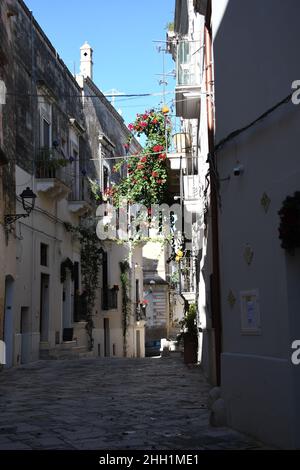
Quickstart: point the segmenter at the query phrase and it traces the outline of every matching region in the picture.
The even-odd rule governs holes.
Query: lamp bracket
[[[28,217],[29,215],[29,213],[26,213],[22,214],[11,214],[5,215],[4,220],[4,222],[5,226],[10,225],[16,221],[21,218]]]

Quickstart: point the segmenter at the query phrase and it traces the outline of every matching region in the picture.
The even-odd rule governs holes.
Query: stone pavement
[[[226,428],[213,428],[209,426],[209,412],[206,405],[209,387],[197,366],[189,368],[183,364],[182,357],[173,357],[134,359],[104,358],[86,358],[77,360],[43,361],[0,372],[0,449],[104,449],[108,450],[119,449],[195,450],[208,449],[248,449],[261,448],[260,444],[237,432]]]

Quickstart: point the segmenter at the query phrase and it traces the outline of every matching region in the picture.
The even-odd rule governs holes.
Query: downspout
[[[211,221],[212,245],[212,265],[213,269],[212,282],[212,324],[215,334],[215,349],[216,381],[219,386],[221,382],[221,362],[222,340],[221,305],[220,265],[219,252],[218,214],[218,204],[217,183],[214,179],[213,174],[213,164],[212,159],[214,159],[214,119],[213,98],[212,43],[211,15],[212,9],[211,0],[208,0],[205,21],[205,76],[207,96],[207,113],[209,158],[210,176],[210,199]]]

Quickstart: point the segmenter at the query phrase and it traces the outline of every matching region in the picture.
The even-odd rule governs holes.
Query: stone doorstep
[[[45,359],[73,359],[71,358],[78,359],[88,357],[94,357],[93,351],[89,351],[86,346],[77,346],[76,341],[69,341],[71,342],[66,342],[59,345],[55,348],[40,351],[40,358]]]
[[[64,342],[60,344],[55,347],[55,350],[64,350],[62,351],[73,349],[75,347],[77,347],[77,341],[75,340],[71,340],[73,341],[64,341]]]

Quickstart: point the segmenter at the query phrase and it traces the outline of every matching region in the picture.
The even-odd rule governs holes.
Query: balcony
[[[186,159],[186,155],[190,153],[191,149],[191,144],[190,135],[187,133],[180,132],[182,133],[177,133],[172,136],[172,141],[173,147],[170,153],[167,154],[167,158],[168,158],[170,162],[170,166],[171,170],[178,170],[182,169],[182,170],[186,169],[187,165]]]
[[[79,177],[75,175],[71,191],[68,197],[68,207],[70,212],[78,216],[82,216],[91,210],[91,206],[87,200],[87,197],[85,183],[86,179],[82,176]]]
[[[181,271],[181,291],[186,300],[190,302],[194,302],[196,297],[196,275],[194,258],[191,256],[185,258],[182,262]]]
[[[54,199],[60,200],[67,196],[71,189],[71,173],[69,167],[69,163],[61,153],[55,148],[41,148],[38,152],[35,163],[35,175],[37,180],[36,187],[38,192],[46,195]]]
[[[190,175],[183,175],[183,195],[184,205],[188,212],[194,213],[198,213],[202,211],[204,207],[200,203],[201,195],[200,182],[199,175],[195,174]]]
[[[200,118],[200,96],[201,74],[201,69],[200,65],[201,57],[201,52],[200,41],[189,41],[187,40],[178,42],[177,50],[176,71],[177,82],[175,91],[176,95],[176,115],[188,119]]]

